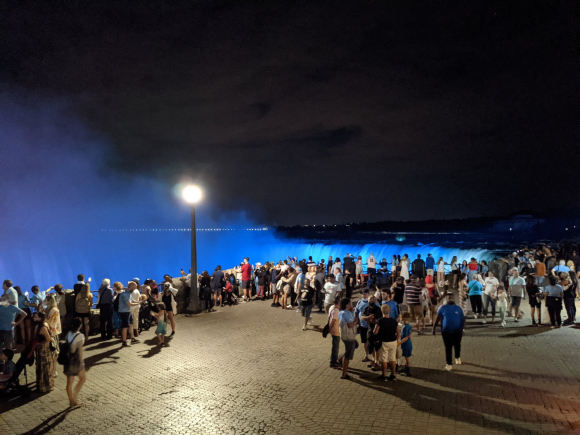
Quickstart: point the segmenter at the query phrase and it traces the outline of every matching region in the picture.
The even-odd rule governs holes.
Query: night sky
[[[577,144],[580,137],[580,112],[578,4],[574,2],[499,1],[495,2],[375,1],[254,2],[214,1],[189,2],[6,2],[1,5],[0,94],[17,101],[56,100],[107,144],[105,157],[94,162],[101,172],[123,172],[125,176],[139,175],[173,184],[187,174],[205,187],[213,212],[245,210],[267,224],[312,224],[388,220],[414,220],[505,215],[525,209],[535,213],[570,200],[579,188]]]

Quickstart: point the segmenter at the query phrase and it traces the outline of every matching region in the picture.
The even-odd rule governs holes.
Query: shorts
[[[521,302],[522,297],[512,296],[512,307],[519,307]]]
[[[368,327],[365,327],[359,326],[361,339],[361,343],[363,344],[367,343],[367,341]]]
[[[301,305],[300,310],[302,314],[303,317],[310,317],[312,309],[312,304],[308,305]]]
[[[414,319],[422,319],[424,318],[423,309],[422,305],[420,304],[408,304],[408,308],[410,313]]]
[[[223,290],[220,288],[215,288],[217,289],[212,289],[212,293],[214,293],[218,294]]]
[[[75,316],[79,318],[89,318],[90,316],[90,312],[86,313],[81,313],[75,312]]]
[[[354,341],[348,340],[343,340],[344,346],[345,346],[345,350],[344,359],[348,360],[352,360],[354,357],[354,353],[357,347],[358,347],[358,343],[355,339]]]
[[[382,343],[382,347],[380,353],[380,360],[382,363],[389,362],[395,362],[396,360],[397,341],[393,341],[391,342],[386,342]]]
[[[427,269],[426,272],[427,276],[434,276],[434,269]]]
[[[541,300],[539,300],[535,297],[530,297],[529,300],[529,304],[531,308],[536,308],[541,309]]]
[[[406,347],[402,347],[401,345],[402,356],[407,358],[412,356],[412,346]]]
[[[121,327],[122,329],[129,328],[132,323],[133,323],[132,314],[129,312],[118,312],[119,316],[121,320]]]
[[[251,280],[246,280],[248,281],[242,280],[242,289],[246,289],[246,290],[251,288]]]

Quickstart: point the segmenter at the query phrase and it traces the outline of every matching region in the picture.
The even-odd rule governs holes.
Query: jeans
[[[456,359],[460,358],[462,331],[457,332],[449,333],[442,333],[442,335],[445,347],[446,363],[450,366],[452,363],[452,351],[455,347],[455,357]]]
[[[469,298],[471,302],[472,310],[474,314],[481,314],[482,312],[482,296],[480,295],[470,295]]]
[[[568,319],[566,321],[571,322],[575,320],[575,300],[571,298],[564,298],[564,303],[566,310]]]
[[[505,319],[505,316],[506,310],[505,306],[502,306],[498,309],[500,317],[500,321],[503,323]]]
[[[551,324],[553,326],[559,326],[562,324],[561,317],[562,302],[562,298],[552,297],[554,296],[548,296],[546,301],[546,305],[549,313]]]
[[[0,349],[5,349],[3,348],[12,349],[13,343],[13,330],[0,330]]]
[[[492,315],[492,317],[495,317],[496,307],[496,302],[497,300],[492,298],[484,293],[483,296],[483,307],[484,305],[483,312],[484,316],[487,316],[488,311],[488,307],[491,303],[492,311],[491,309]]]
[[[340,336],[331,336],[332,338],[332,346],[330,363],[333,364],[338,364],[338,358],[340,342]]]
[[[102,339],[111,339],[113,335],[113,304],[101,304],[100,307],[99,322],[100,320],[100,333]]]

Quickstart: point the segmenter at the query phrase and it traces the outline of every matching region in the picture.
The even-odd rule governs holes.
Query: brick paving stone
[[[0,434],[185,434],[375,434],[396,432],[414,434],[532,434],[580,433],[580,348],[575,327],[550,331],[547,327],[533,328],[526,319],[517,325],[509,318],[507,329],[469,319],[462,345],[462,365],[446,373],[441,335],[413,335],[413,377],[399,376],[395,383],[383,382],[361,362],[363,351],[360,346],[351,365],[351,381],[340,380],[340,371],[329,369],[330,340],[322,338],[320,331],[326,320],[324,314],[312,313],[317,330],[301,331],[302,320],[298,313],[271,308],[268,302],[253,302],[194,317],[176,316],[177,334],[168,339],[169,347],[158,348],[152,331],[143,333],[143,342],[128,348],[121,348],[119,341],[100,342],[98,338],[91,338],[85,348],[87,382],[79,398],[84,407],[67,412],[66,381],[62,374],[57,378],[54,391],[48,394],[0,401]],[[28,369],[29,381],[34,382],[34,367]]]

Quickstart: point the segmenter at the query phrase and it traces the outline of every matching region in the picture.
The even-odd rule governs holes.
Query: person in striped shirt
[[[407,284],[405,288],[405,294],[409,310],[415,321],[417,330],[419,335],[421,335],[422,331],[425,327],[425,319],[423,313],[421,302],[422,292],[421,283],[416,275],[411,275],[410,279]]]

